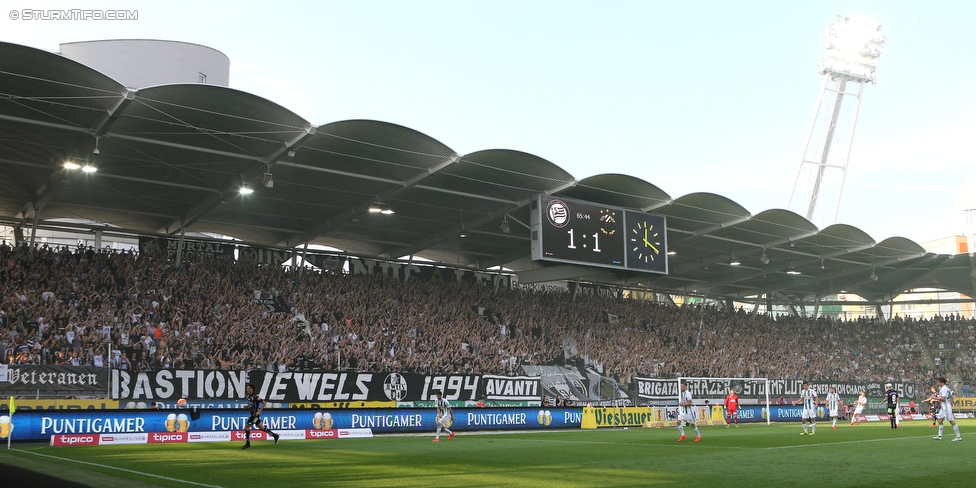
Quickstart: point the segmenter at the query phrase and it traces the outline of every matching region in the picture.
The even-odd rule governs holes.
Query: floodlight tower
[[[827,169],[840,170],[840,179],[832,222],[836,224],[857,120],[866,83],[876,84],[875,73],[879,59],[884,49],[885,37],[879,33],[882,26],[868,19],[846,18],[838,15],[836,22],[827,26],[826,53],[818,63],[819,72],[824,78],[808,129],[797,177],[787,207],[791,209],[799,187],[801,191],[800,196],[805,207],[796,212],[806,216],[807,220],[813,220]],[[831,157],[841,149],[836,148],[835,132],[844,121],[842,115],[851,116],[846,150]],[[856,101],[852,114],[842,112],[843,100],[853,96]],[[819,134],[816,145],[811,149],[811,142],[819,125]],[[848,85],[857,84],[857,93],[847,93]]]

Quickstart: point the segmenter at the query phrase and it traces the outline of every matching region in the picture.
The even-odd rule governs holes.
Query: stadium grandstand
[[[462,155],[416,130],[380,121],[350,120],[315,125],[274,102],[227,87],[194,83],[129,88],[92,68],[54,53],[0,42],[0,221],[10,241],[0,246],[0,345],[4,364],[88,366],[135,372],[180,369],[284,372],[326,370],[430,374],[522,375],[535,366],[571,366],[612,380],[630,393],[637,377],[768,377],[867,383],[891,381],[927,383],[941,372],[964,386],[974,382],[976,259],[972,254],[934,254],[905,237],[877,240],[850,225],[838,224],[821,229],[789,210],[772,209],[753,214],[726,197],[701,192],[674,198],[650,182],[622,174],[604,174],[578,180],[550,161],[512,149],[490,149]],[[553,201],[577,203],[624,214],[666,218],[660,269],[649,272],[631,266],[589,265],[582,259],[548,259],[533,249],[542,234],[541,205]],[[921,317],[895,315],[898,297],[925,288],[954,294],[937,300],[947,312]],[[862,311],[845,317],[843,308],[854,305]]]

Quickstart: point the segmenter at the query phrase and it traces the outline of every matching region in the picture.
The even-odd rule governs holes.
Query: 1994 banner
[[[245,397],[244,389],[247,382],[254,383],[258,394],[269,402],[343,402],[388,401],[403,402],[433,400],[437,391],[443,391],[445,398],[452,401],[499,400],[541,400],[542,391],[539,377],[517,376],[447,375],[426,375],[407,373],[309,372],[288,372],[201,370],[180,370],[169,369],[149,372],[112,371],[112,398],[120,400],[153,401],[174,401],[180,398],[191,400],[202,399],[239,400]]]

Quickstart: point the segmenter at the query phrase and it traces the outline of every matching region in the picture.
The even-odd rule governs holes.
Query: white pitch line
[[[55,456],[34,452],[27,450],[18,450],[18,451],[38,456],[65,461],[104,468],[114,470],[150,477],[181,483],[211,488],[223,488],[218,485],[211,485],[174,478],[148,473],[122,468],[106,465]]]
[[[866,439],[850,441],[845,441],[822,443],[804,444],[759,448],[757,449],[766,450],[770,450],[787,449],[808,447],[829,446],[846,444],[850,444],[874,442],[898,440],[914,439],[927,437],[929,436],[910,436],[906,437],[883,438],[871,439]]]

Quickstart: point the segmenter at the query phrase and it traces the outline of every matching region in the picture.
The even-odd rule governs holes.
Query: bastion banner
[[[0,396],[18,393],[28,393],[32,396],[64,396],[67,392],[75,396],[101,393],[103,397],[108,390],[109,369],[90,366],[32,365],[12,365],[8,367],[7,381],[0,381]]]
[[[405,402],[434,400],[436,391],[442,391],[446,399],[453,401],[540,401],[542,393],[540,378],[524,376],[470,375],[425,375],[409,373],[225,371],[221,370],[188,370],[169,369],[149,372],[112,371],[112,399],[150,402],[174,402],[182,397],[188,400],[243,400],[245,385],[249,382],[254,383],[258,394],[268,402],[283,403],[310,403],[339,402],[355,408],[361,402]]]

